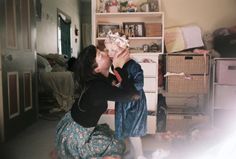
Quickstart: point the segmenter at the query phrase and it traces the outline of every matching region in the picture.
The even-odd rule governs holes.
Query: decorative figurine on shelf
[[[145,2],[146,3],[143,3],[140,5],[140,9],[138,9],[142,12],[149,12],[149,3]]]
[[[99,0],[99,4],[97,12],[99,13],[103,13],[106,12],[105,8],[106,0]]]
[[[148,0],[149,6],[149,11],[152,12],[158,12],[159,10],[159,5],[157,0]]]
[[[150,51],[152,52],[156,52],[160,51],[160,46],[158,44],[154,43],[152,43],[150,47]]]
[[[120,3],[120,12],[136,12],[137,10],[137,5],[132,1],[134,0],[121,0]]]
[[[117,0],[108,0],[105,5],[106,10],[105,8],[106,12],[113,13],[117,13],[118,12],[119,4]]]
[[[120,12],[127,12],[128,8],[128,0],[121,0],[120,3]]]
[[[137,7],[133,1],[134,0],[129,0],[128,3],[128,12],[136,12],[137,11]]]
[[[143,52],[149,52],[149,45],[148,44],[144,44],[143,47]]]

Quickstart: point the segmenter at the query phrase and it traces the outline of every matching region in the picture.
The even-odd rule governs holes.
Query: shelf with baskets
[[[184,126],[186,120],[188,127],[192,125],[204,123],[210,123],[209,110],[210,109],[208,105],[209,99],[209,86],[210,62],[210,56],[207,54],[197,54],[189,52],[181,52],[177,53],[170,53],[165,55],[166,63],[166,89],[165,96],[168,109],[167,122],[167,129],[173,129],[172,125],[175,123],[180,127]]]
[[[230,124],[226,124],[231,122],[233,121],[231,120],[235,118],[236,110],[236,62],[236,58],[215,58],[213,64],[213,76],[212,97],[212,119],[213,126],[218,127],[225,127],[226,125],[230,126]]]
[[[149,11],[144,9],[140,9],[139,4],[149,8],[150,6],[148,3],[159,4],[159,0],[147,0],[147,3],[144,3],[140,0],[135,0],[134,3],[136,3],[137,10],[130,12],[119,12],[121,8],[116,6],[113,8],[104,10],[103,7],[101,10],[102,5],[99,0],[93,0],[92,3],[92,40],[93,44],[97,45],[99,49],[104,49],[104,42],[106,35],[109,30],[121,32],[127,36],[129,40],[129,50],[133,59],[140,63],[144,73],[144,89],[147,100],[147,105],[149,113],[147,121],[147,127],[148,133],[152,134],[156,133],[156,115],[158,91],[158,63],[159,55],[164,53],[164,12],[159,12],[159,8],[153,9],[148,9]],[[110,127],[114,129],[114,103],[109,102],[109,106],[110,114],[104,114],[100,120],[100,123],[105,122],[109,123]],[[145,10],[147,12],[140,12]]]

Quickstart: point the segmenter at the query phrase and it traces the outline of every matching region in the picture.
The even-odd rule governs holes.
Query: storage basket
[[[207,93],[208,87],[208,76],[206,75],[192,75],[188,78],[187,78],[184,76],[168,76],[167,83],[167,88],[169,93],[203,93]]]
[[[208,74],[208,68],[209,56],[199,55],[181,55],[177,54],[179,55],[168,55],[167,58],[167,72],[178,73],[184,72],[186,74]]]
[[[168,106],[168,108],[180,108],[193,107],[197,105],[198,105],[198,95],[194,94],[190,94],[190,92],[188,96],[166,96],[166,102]],[[178,92],[177,94],[179,94]]]
[[[204,115],[186,115],[168,114],[167,119],[167,131],[188,131],[200,125],[205,124],[209,124],[209,117]]]

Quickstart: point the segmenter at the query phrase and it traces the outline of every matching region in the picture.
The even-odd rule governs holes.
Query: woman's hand
[[[130,56],[128,48],[125,49],[121,51],[122,52],[116,54],[113,58],[113,64],[114,68],[120,67],[121,69],[125,63],[130,60]]]

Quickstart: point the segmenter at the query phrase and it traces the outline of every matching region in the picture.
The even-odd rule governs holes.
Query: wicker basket
[[[200,75],[192,75],[190,78],[192,79],[186,79],[185,76],[169,76],[167,80],[167,88],[169,93],[203,93],[207,93],[208,87],[208,76]]]
[[[169,114],[167,118],[167,131],[189,131],[190,129],[195,127],[199,125],[205,124],[209,124],[209,117],[202,115],[183,115],[177,114],[179,115],[173,114]]]
[[[179,55],[168,55],[167,58],[167,72],[179,73],[183,72],[186,74],[208,74],[208,68],[209,56],[204,57],[204,55],[186,55],[181,55],[177,54]]]

